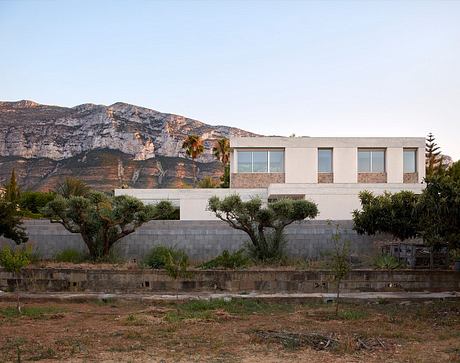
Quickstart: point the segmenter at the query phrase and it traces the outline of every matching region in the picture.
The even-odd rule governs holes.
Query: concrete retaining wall
[[[221,253],[224,249],[231,250],[236,250],[242,247],[249,239],[245,233],[231,228],[225,223],[221,221],[151,221],[140,228],[135,232],[119,241],[115,246],[117,252],[121,257],[131,259],[140,259],[153,247],[157,245],[175,246],[184,249],[193,261],[201,261],[210,259]],[[352,254],[361,258],[373,255],[375,251],[375,238],[357,235],[352,229],[352,221],[336,221],[331,225],[324,221],[308,221],[300,223],[296,223],[286,228],[286,235],[288,240],[287,251],[291,257],[303,257],[311,259],[320,258],[322,254],[333,248],[332,234],[335,230],[335,223],[339,224],[343,239],[350,241],[350,245]],[[79,234],[73,234],[64,229],[60,224],[51,223],[47,220],[29,220],[24,222],[29,235],[30,241],[42,258],[51,258],[59,251],[69,248],[86,251],[86,247]],[[8,242],[0,238],[0,246]]]
[[[319,293],[334,292],[335,286],[330,271],[266,270],[249,270],[233,271],[217,270],[213,271],[193,270],[188,278],[176,281],[172,279],[163,271],[157,271],[148,269],[138,270],[112,270],[37,268],[29,268],[24,270],[20,280],[22,291],[75,292],[79,291],[117,293],[140,292],[144,293],[153,292],[173,292],[177,288],[183,292],[259,292],[276,293],[280,292],[303,293]],[[345,292],[420,291],[436,292],[441,291],[460,291],[460,273],[449,271],[402,270],[397,271],[353,270],[343,282],[341,290]],[[15,288],[16,282],[15,276],[0,269],[0,290],[11,290]]]

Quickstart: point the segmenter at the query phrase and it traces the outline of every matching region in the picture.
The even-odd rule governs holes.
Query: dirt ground
[[[407,303],[383,301],[376,303],[342,304],[338,318],[334,313],[334,305],[317,303],[297,304],[279,304],[244,300],[221,301],[194,301],[180,304],[170,303],[148,304],[110,301],[75,303],[24,303],[23,314],[19,316],[11,302],[0,302],[0,362],[20,362],[33,361],[56,362],[298,362],[460,362],[460,301]],[[316,345],[296,340],[266,337],[272,333],[284,336],[288,333],[305,334],[319,333],[328,343]]]

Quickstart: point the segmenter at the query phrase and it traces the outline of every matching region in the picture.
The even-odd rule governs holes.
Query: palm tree
[[[221,138],[215,142],[215,146],[213,148],[213,153],[216,158],[221,161],[224,167],[224,173],[221,178],[221,188],[229,188],[230,180],[230,170],[229,166],[230,156],[230,144],[228,138]]]
[[[64,182],[59,184],[56,189],[55,192],[65,198],[69,198],[72,196],[79,196],[86,197],[90,191],[90,187],[82,181],[76,178],[71,177],[67,177]]]
[[[184,141],[182,147],[186,151],[186,155],[190,157],[192,159],[193,163],[193,168],[194,186],[196,183],[196,166],[195,159],[199,157],[204,151],[203,141],[200,136],[196,135],[189,135]]]
[[[230,158],[230,147],[229,140],[226,138],[220,138],[222,139],[218,139],[215,143],[215,145],[213,148],[213,153],[216,158],[217,159],[222,162],[222,163],[225,167],[228,163]]]

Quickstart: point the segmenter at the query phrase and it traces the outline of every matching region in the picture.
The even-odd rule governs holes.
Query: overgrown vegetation
[[[216,269],[220,268],[227,269],[238,269],[246,267],[250,265],[251,261],[244,249],[241,249],[234,252],[229,252],[228,250],[224,250],[221,254],[214,258],[200,265],[199,268],[206,269]]]
[[[349,248],[349,241],[343,240],[340,233],[338,224],[335,231],[332,236],[332,240],[334,245],[332,252],[331,250],[329,267],[331,268],[332,275],[336,284],[336,308],[335,313],[337,316],[339,312],[340,294],[340,289],[342,280],[347,277],[351,269],[350,255]]]
[[[392,270],[397,269],[404,268],[405,266],[399,259],[394,256],[387,254],[381,254],[374,259],[374,267],[378,269]]]
[[[441,169],[426,178],[426,187],[419,196],[407,191],[403,191],[395,194],[386,193],[382,195],[376,196],[369,192],[360,193],[362,209],[353,211],[354,229],[360,234],[373,235],[377,233],[389,233],[396,239],[403,240],[415,237],[422,237],[425,243],[431,246],[447,246],[450,250],[460,248],[460,161],[456,161],[451,167],[446,170]]]
[[[87,255],[79,251],[74,249],[69,248],[61,251],[55,254],[54,259],[57,262],[75,263],[76,264],[81,263],[88,259]]]
[[[260,198],[254,198],[248,201],[242,201],[239,195],[231,195],[221,200],[215,196],[209,199],[208,205],[208,209],[215,213],[216,217],[227,223],[233,228],[243,231],[249,236],[251,242],[248,246],[248,250],[252,258],[258,261],[268,262],[281,260],[285,255],[284,249],[286,241],[283,234],[285,227],[297,221],[303,220],[307,218],[316,218],[318,211],[316,204],[306,200],[301,200],[283,199],[269,203],[265,208]]]
[[[20,190],[18,185],[17,185],[15,173],[14,169],[13,169],[10,180],[5,186],[3,194],[0,191],[0,237],[11,239],[17,244],[19,244],[27,242],[28,237],[22,222],[19,207]]]
[[[153,248],[148,252],[143,261],[145,265],[153,269],[166,269],[168,263],[172,260],[178,260],[187,261],[188,265],[188,257],[184,251],[180,249],[173,247],[157,246]]]
[[[14,249],[6,245],[0,252],[0,264],[6,271],[15,274],[16,287],[17,309],[18,313],[21,313],[20,297],[19,292],[20,287],[19,284],[20,274],[23,268],[27,266],[31,263],[31,259],[32,251],[30,246],[24,247],[17,247]]]

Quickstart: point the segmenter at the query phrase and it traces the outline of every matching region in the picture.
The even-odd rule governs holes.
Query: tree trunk
[[[338,280],[337,287],[336,304],[336,308],[335,313],[337,317],[338,315],[339,306],[340,292],[340,286],[341,280]]]
[[[18,313],[21,314],[22,314],[21,306],[20,305],[19,284],[19,273],[16,273],[16,299],[17,305],[16,305]]]

